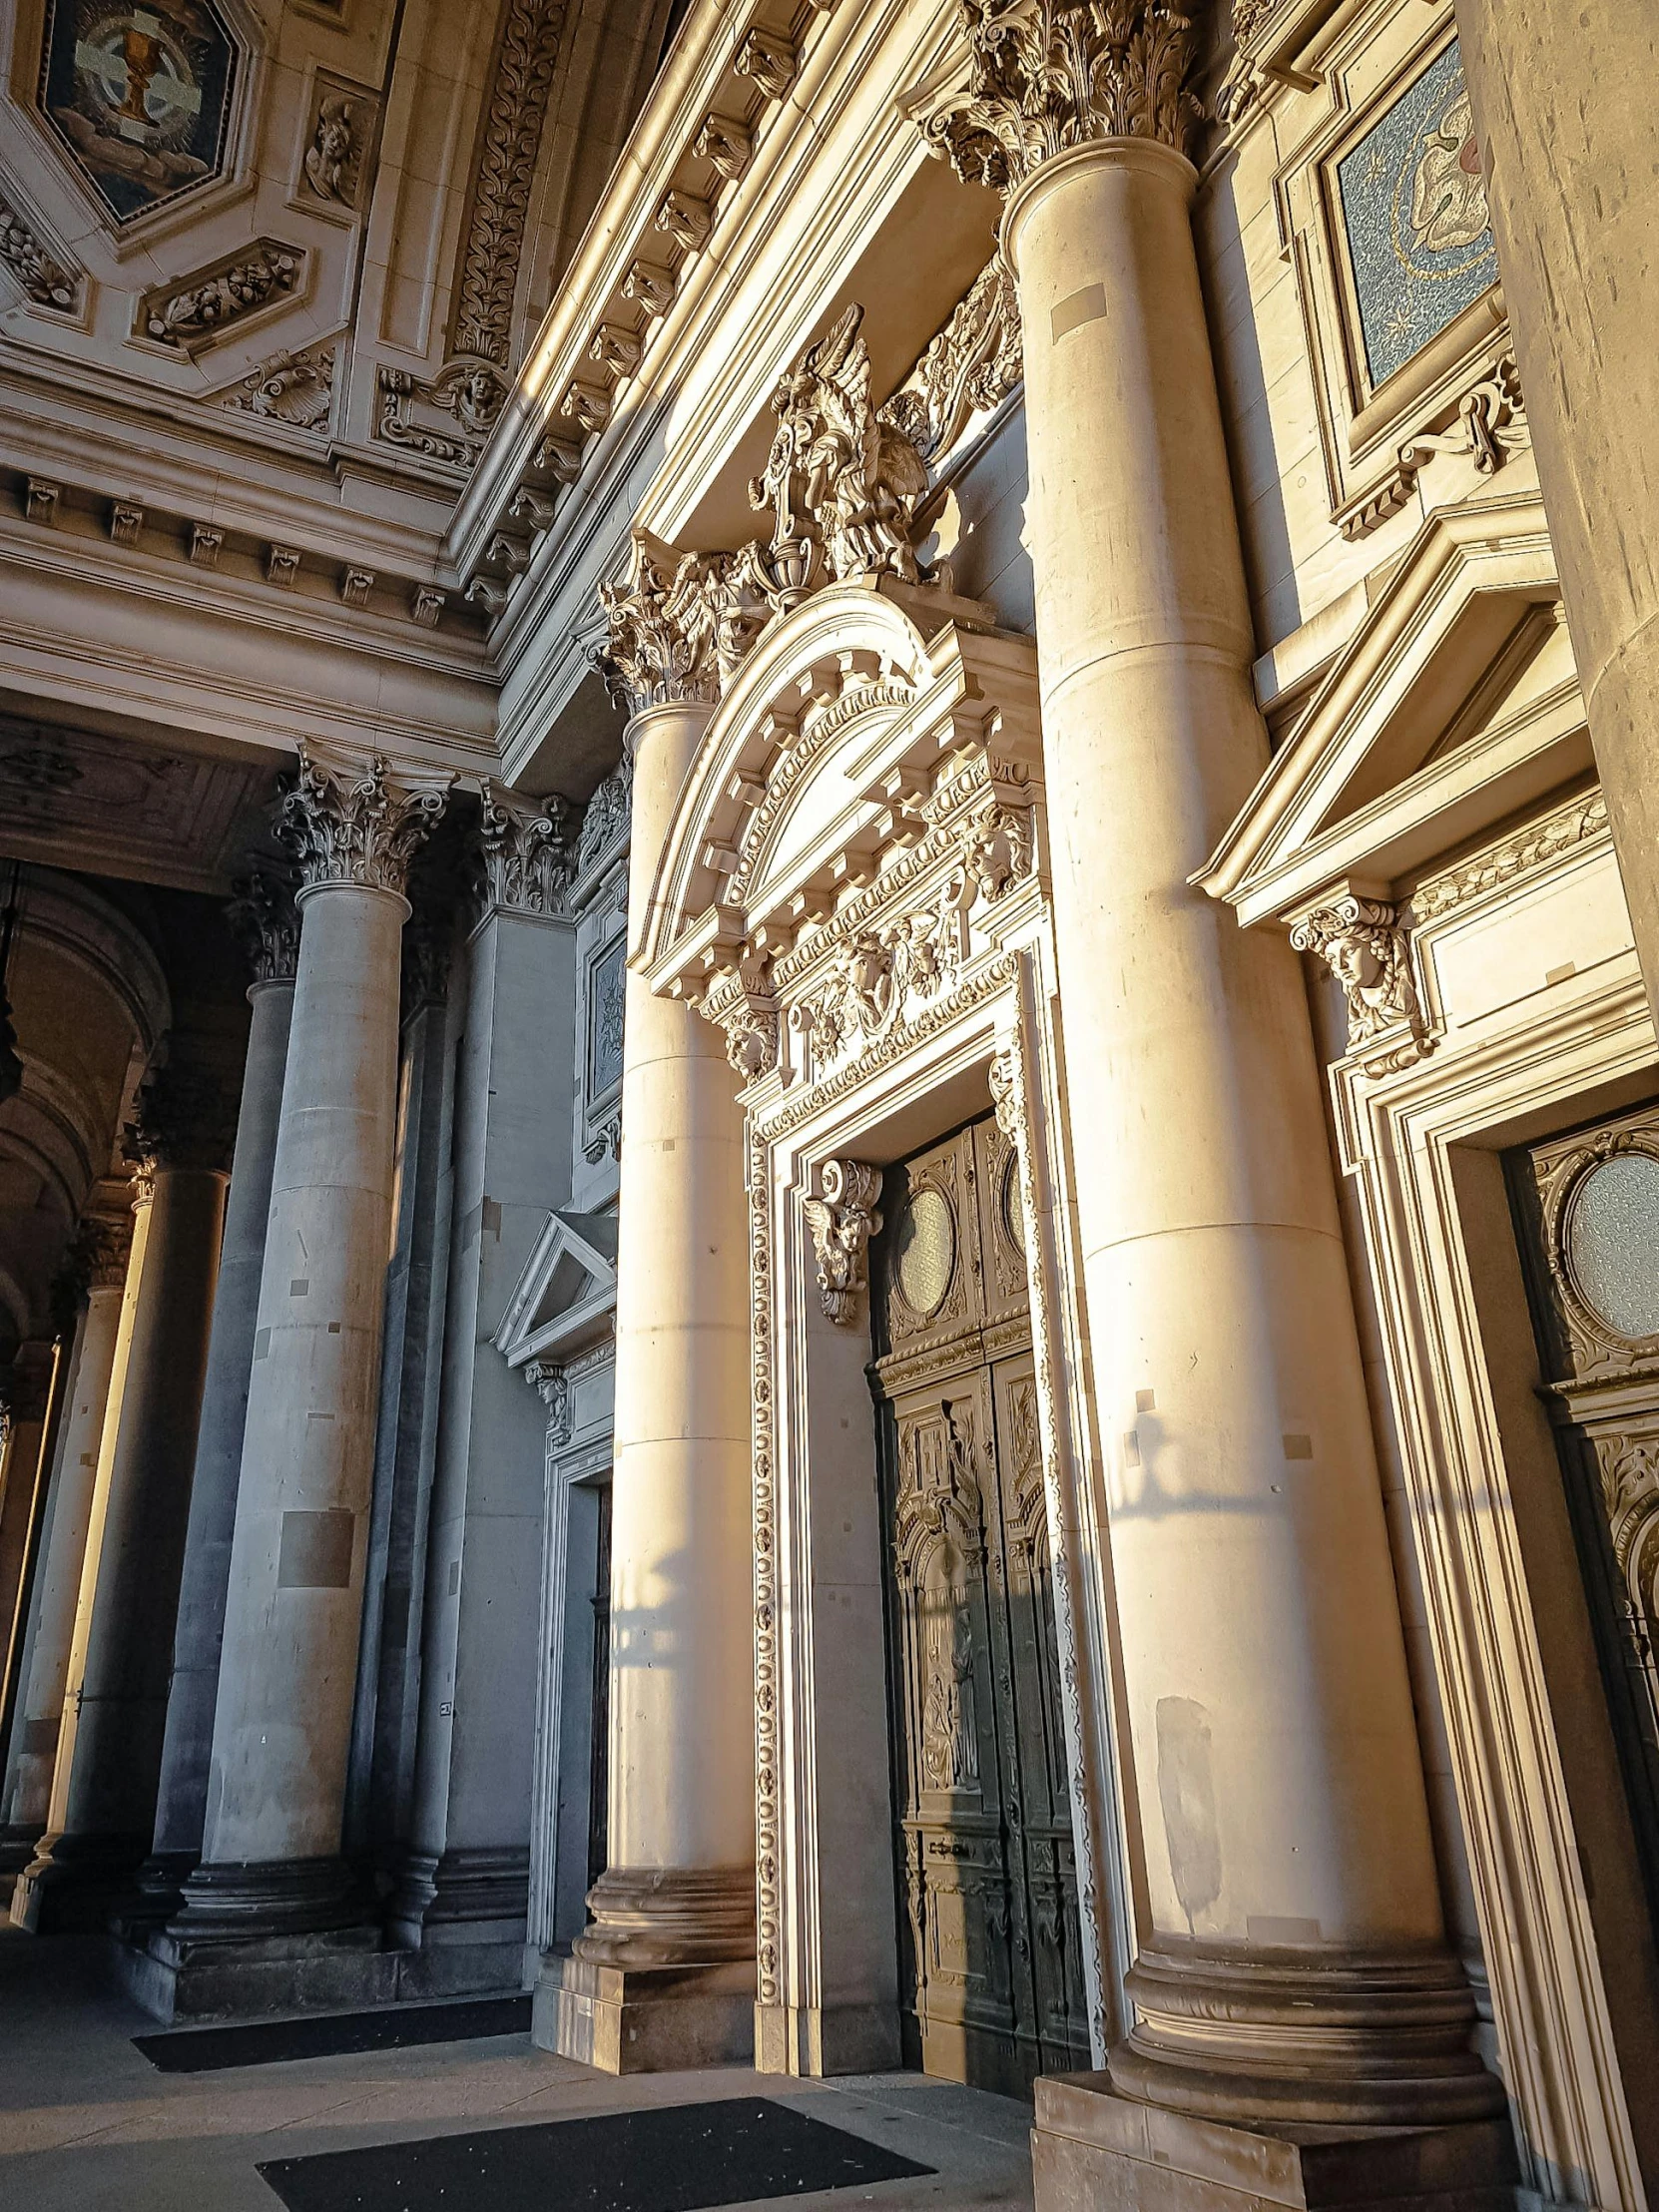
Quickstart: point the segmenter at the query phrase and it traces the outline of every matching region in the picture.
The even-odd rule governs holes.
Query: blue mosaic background
[[[1496,261],[1467,111],[1459,46],[1454,40],[1379,120],[1336,169],[1341,206],[1356,282],[1367,362],[1373,386],[1381,385],[1498,280]]]

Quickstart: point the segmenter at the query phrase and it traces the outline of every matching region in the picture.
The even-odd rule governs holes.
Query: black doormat
[[[767,2099],[736,2099],[461,2134],[264,2163],[257,2168],[290,2212],[682,2212],[930,2174],[936,2170]]]
[[[190,2073],[297,2059],[366,2052],[466,2039],[529,2033],[533,1999],[526,1993],[503,1997],[427,2004],[409,2004],[340,2014],[303,2016],[264,2023],[173,2031],[133,2038],[136,2047],[162,2072]]]

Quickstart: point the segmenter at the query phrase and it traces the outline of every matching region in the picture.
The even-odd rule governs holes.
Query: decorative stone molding
[[[1296,950],[1318,952],[1342,987],[1348,1011],[1350,1051],[1365,1049],[1397,1026],[1407,1026],[1419,1052],[1428,1048],[1419,1001],[1411,975],[1408,937],[1395,905],[1350,892],[1309,912],[1294,925],[1290,939]]]
[[[294,292],[304,272],[304,251],[263,239],[233,257],[192,276],[185,283],[159,287],[145,294],[139,306],[138,329],[150,339],[193,353],[216,341],[228,329]]]
[[[145,521],[146,509],[140,501],[119,499],[112,502],[109,509],[108,526],[111,542],[124,547],[136,544]]]
[[[728,1062],[745,1083],[759,1079],[777,1067],[780,1048],[780,1018],[776,1000],[771,994],[767,961],[740,961],[713,986],[703,1001],[703,1012],[724,1030]]]
[[[410,616],[417,626],[430,630],[436,629],[447,601],[447,595],[443,590],[427,585],[417,585],[410,595]]]
[[[1015,282],[1007,266],[997,257],[986,267],[922,354],[906,383],[879,410],[880,418],[908,438],[925,463],[951,448],[974,413],[991,409],[1021,384],[1023,374],[1022,335]]]
[[[380,440],[446,464],[471,469],[500,413],[507,391],[505,380],[487,360],[474,358],[451,361],[430,383],[418,380],[410,371],[384,364],[378,370],[379,401],[374,434]]]
[[[199,522],[191,524],[188,557],[192,565],[208,569],[215,569],[224,544],[225,532],[222,528]]]
[[[62,488],[58,483],[31,476],[25,482],[25,518],[30,522],[45,527],[55,526],[61,506]]]
[[[866,1257],[869,1240],[881,1228],[881,1216],[874,1203],[880,1194],[881,1170],[851,1159],[829,1159],[822,1165],[819,1178],[820,1194],[803,1199],[803,1213],[813,1240],[823,1312],[833,1324],[850,1327],[857,1320],[860,1296],[866,1288]]]
[[[340,597],[345,605],[356,608],[366,608],[376,581],[376,573],[356,566],[347,566],[341,573],[339,585]]]
[[[749,32],[738,52],[733,65],[737,73],[754,81],[769,100],[781,100],[788,91],[799,69],[799,59],[793,42],[780,32],[757,27]]]
[[[301,745],[295,779],[277,803],[274,828],[278,838],[292,851],[303,888],[337,882],[403,893],[409,864],[443,813],[455,776],[451,771],[417,779],[393,773],[387,758],[378,754],[354,763]]]
[[[1571,801],[1468,859],[1419,883],[1410,895],[1409,912],[1413,925],[1418,926],[1541,866],[1565,850],[1609,831],[1606,802],[1599,790]]]
[[[299,920],[293,901],[294,882],[290,874],[258,865],[233,883],[234,897],[225,910],[234,932],[238,935],[257,984],[275,980],[292,980],[298,964]]]
[[[237,1099],[218,1073],[205,1067],[168,1063],[148,1074],[135,1100],[134,1115],[123,1131],[123,1153],[134,1170],[134,1184],[149,1188],[158,1173],[170,1168],[229,1171],[237,1124]]]
[[[1455,421],[1442,433],[1418,433],[1399,450],[1400,467],[1414,475],[1436,452],[1470,457],[1480,474],[1493,475],[1513,453],[1530,448],[1531,439],[1517,367],[1512,354],[1504,353],[1486,375],[1459,400]]]
[[[322,433],[326,428],[330,412],[339,341],[331,340],[296,354],[281,350],[234,386],[220,401],[222,407],[310,433]]]
[[[530,200],[566,11],[562,0],[509,0],[502,29],[461,263],[454,340],[455,348],[505,367],[510,360],[512,311]]]
[[[617,1110],[597,1125],[583,1147],[584,1158],[590,1166],[596,1166],[608,1158],[614,1162],[619,1159],[622,1141],[621,1114]]]
[[[923,132],[930,151],[948,160],[961,178],[1007,194],[1053,156],[1095,140],[1119,137],[1155,139],[1183,153],[1202,108],[1188,86],[1197,46],[1192,20],[1161,0],[960,0],[960,14],[971,54],[967,92],[928,119]]]
[[[600,600],[610,633],[597,658],[611,688],[630,713],[673,702],[713,702],[719,695],[718,637],[719,585],[731,556],[682,552],[637,529],[631,537],[629,566],[621,583],[600,586]]]
[[[530,802],[490,779],[480,779],[481,815],[479,836],[483,866],[482,901],[486,910],[506,910],[545,916],[561,912],[571,872],[567,802],[556,795]]]
[[[596,788],[584,811],[575,848],[573,875],[583,876],[620,838],[630,823],[633,767],[631,756],[625,755],[618,767]]]
[[[777,1459],[773,1365],[773,1251],[771,1213],[771,1147],[756,1118],[750,1117],[746,1183],[750,1233],[752,1403],[752,1536],[754,1560],[757,1839],[756,1889],[757,1994],[761,2005],[775,2005],[780,1999],[781,1886],[780,1671],[779,1665]]]
[[[298,549],[272,543],[267,549],[266,576],[267,582],[280,589],[290,589],[297,574],[302,556]]]
[[[348,214],[355,212],[362,194],[368,150],[374,134],[377,101],[372,93],[321,74],[313,86],[313,104],[301,170],[303,192],[328,206]]]
[[[0,260],[18,283],[32,305],[72,315],[79,309],[84,278],[80,271],[70,269],[49,249],[5,192],[0,190]]]
[[[773,513],[772,538],[758,562],[779,608],[795,604],[817,585],[825,569],[834,582],[862,575],[891,574],[909,583],[920,579],[910,538],[915,504],[928,487],[925,464],[906,430],[873,412],[869,397],[871,365],[860,327],[864,309],[854,301],[826,336],[803,350],[772,394],[771,407],[779,419],[766,466],[748,487],[752,508]]]
[[[564,1366],[551,1363],[530,1362],[521,1371],[526,1382],[538,1392],[547,1410],[546,1443],[549,1448],[558,1448],[570,1441],[574,1425],[574,1406],[570,1379]]]

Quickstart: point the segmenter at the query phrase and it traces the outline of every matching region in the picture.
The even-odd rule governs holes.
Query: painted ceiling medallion
[[[132,5],[123,0],[51,0],[44,43],[40,104],[75,162],[117,224],[127,224],[219,175],[223,167],[239,48],[212,0],[153,0],[151,5]]]

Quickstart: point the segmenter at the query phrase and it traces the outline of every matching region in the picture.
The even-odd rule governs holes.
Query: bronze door
[[[1651,1914],[1659,1928],[1659,1107],[1651,1106],[1508,1156],[1507,1166],[1544,1380],[1542,1393],[1553,1423],[1573,1532]]]
[[[1022,2096],[1036,2074],[1090,2064],[1025,1266],[1012,1147],[989,1117],[886,1174],[872,1276],[873,1360],[885,1528],[890,1701],[906,2055],[927,2072]]]

